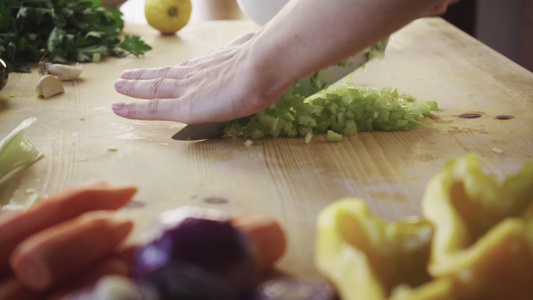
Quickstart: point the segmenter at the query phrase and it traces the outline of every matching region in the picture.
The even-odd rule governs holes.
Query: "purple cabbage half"
[[[202,212],[195,208],[186,207],[165,213],[145,238],[144,242],[138,249],[133,265],[134,278],[150,283],[158,291],[160,299],[201,300],[219,299],[217,300],[243,299],[254,290],[257,282],[256,267],[251,245],[247,237],[233,226],[227,219],[219,215]]]

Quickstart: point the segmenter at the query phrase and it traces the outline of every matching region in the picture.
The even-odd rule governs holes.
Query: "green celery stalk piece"
[[[410,130],[417,126],[427,127],[421,120],[429,115],[432,110],[438,110],[437,101],[417,102],[415,97],[404,95],[400,97],[397,89],[388,87],[379,90],[371,88],[358,87],[351,81],[337,86],[333,89],[323,90],[307,98],[293,92],[294,87],[288,90],[279,101],[271,105],[266,109],[252,116],[245,118],[246,122],[240,119],[229,125],[223,132],[228,136],[235,137],[242,136],[246,138],[258,139],[264,137],[305,137],[309,130],[313,134],[323,134],[330,130],[345,136],[354,136],[360,131],[370,131],[377,130],[381,131]]]
[[[314,136],[312,132],[313,131],[308,131],[305,136],[305,140],[306,144],[308,144],[312,142]]]
[[[31,142],[25,138],[25,130],[36,121],[36,118],[28,118],[21,123],[9,134],[0,142],[0,182],[2,182],[6,176],[10,173],[27,166],[39,159],[43,153],[35,148]]]
[[[327,141],[333,143],[335,143],[342,142],[342,138],[343,138],[342,134],[337,133],[332,130],[328,130],[327,133]]]
[[[431,110],[434,111],[438,110],[438,105],[437,101],[432,100],[430,101],[425,101],[425,103],[429,105]]]

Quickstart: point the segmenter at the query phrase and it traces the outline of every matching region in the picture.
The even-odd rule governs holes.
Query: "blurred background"
[[[443,18],[495,50],[529,70],[533,72],[533,0],[463,0],[457,4],[450,7]],[[240,11],[235,0],[191,0],[193,7],[190,23],[216,19],[240,19],[245,18]],[[146,23],[144,16],[144,0],[129,0],[121,7],[126,23],[142,24]]]
[[[533,72],[533,0],[463,0],[450,8],[443,17],[456,26],[507,57]]]

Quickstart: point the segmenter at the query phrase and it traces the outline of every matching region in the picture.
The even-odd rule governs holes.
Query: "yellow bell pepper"
[[[362,299],[367,300],[452,300],[533,299],[533,163],[527,163],[518,174],[509,177],[501,184],[493,177],[484,174],[475,154],[470,154],[460,158],[449,161],[427,186],[423,201],[423,212],[425,219],[409,220],[391,223],[373,216],[364,202],[355,198],[340,200],[323,209],[318,218],[318,232],[315,262],[319,271],[332,282],[342,300]]]
[[[387,299],[392,290],[397,286],[403,284],[411,286],[416,286],[431,280],[426,271],[426,266],[429,258],[432,227],[427,221],[419,220],[409,220],[392,223],[387,222],[372,215],[367,206],[363,201],[353,198],[338,201],[325,208],[320,214],[318,220],[318,236],[316,248],[316,266],[334,284],[342,299],[353,300]]]
[[[435,277],[439,277],[452,274],[463,268],[476,255],[471,252],[480,250],[474,249],[473,245],[494,226],[509,217],[519,217],[523,215],[528,207],[533,204],[533,163],[526,164],[518,174],[509,177],[500,185],[496,177],[484,174],[476,154],[469,154],[461,158],[450,160],[438,174],[432,178],[426,188],[422,203],[423,216],[434,224],[435,228],[429,272]]]
[[[533,299],[533,221],[520,218],[508,218],[494,227],[482,237],[468,250],[455,257],[456,261],[450,261],[451,264],[457,265],[461,262],[461,266],[452,274],[438,278],[429,283],[415,289],[405,288],[396,289],[390,299],[395,300],[430,300],[437,299],[480,300],[496,300],[505,299],[522,300]]]

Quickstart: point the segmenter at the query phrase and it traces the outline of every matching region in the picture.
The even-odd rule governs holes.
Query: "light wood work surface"
[[[69,185],[100,177],[114,184],[137,184],[140,190],[133,204],[124,211],[137,221],[135,236],[149,225],[160,212],[184,205],[204,206],[226,210],[232,215],[261,213],[277,217],[285,228],[289,241],[289,250],[278,266],[279,270],[304,277],[319,278],[313,264],[316,216],[328,204],[344,197],[356,196],[366,200],[374,212],[389,221],[420,214],[420,203],[426,184],[448,159],[473,151],[478,153],[486,171],[502,177],[515,173],[526,161],[533,159],[533,74],[522,68],[438,18],[416,21],[392,36],[385,58],[368,63],[365,69],[356,71],[353,78],[359,85],[375,87],[392,86],[421,100],[437,100],[441,108],[425,121],[427,128],[420,127],[408,132],[382,132],[360,133],[355,137],[344,138],[342,143],[327,143],[321,135],[308,145],[303,138],[262,139],[247,147],[244,140],[227,138],[193,142],[173,141],[170,137],[185,125],[180,123],[126,120],[113,114],[110,107],[113,102],[133,100],[115,93],[113,83],[123,69],[161,66],[177,63],[225,44],[241,33],[257,30],[257,26],[247,21],[215,21],[190,24],[176,36],[164,37],[146,26],[129,26],[126,33],[139,35],[154,48],[145,57],[107,58],[96,64],[85,64],[82,79],[65,85],[67,93],[45,100],[36,97],[35,86],[40,75],[35,71],[30,74],[10,74],[8,85],[0,93],[0,137],[5,136],[25,118],[37,117],[38,121],[27,130],[27,138],[44,152],[44,157],[23,171],[11,187],[14,204],[27,200],[29,188],[46,195]],[[458,116],[465,113],[480,113],[481,118],[463,119]],[[498,120],[499,115],[514,116],[509,120]]]

